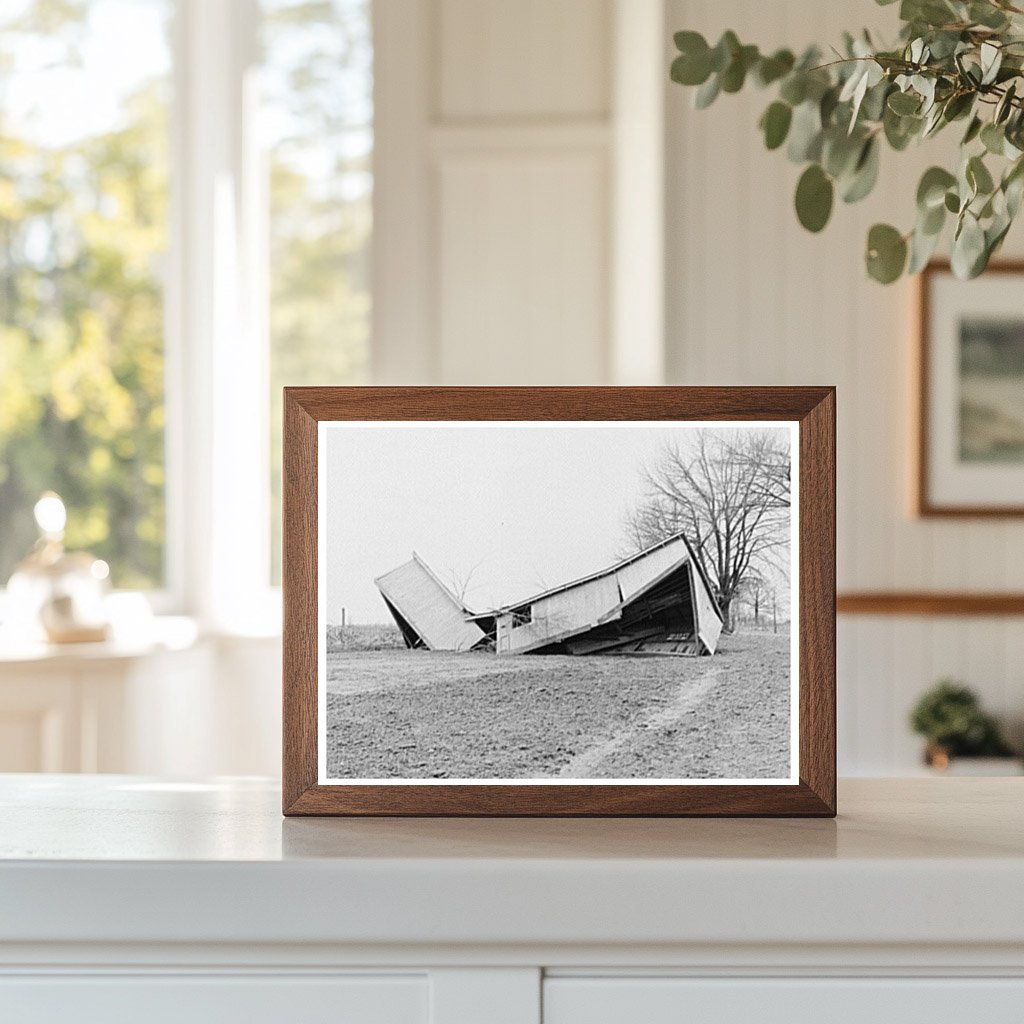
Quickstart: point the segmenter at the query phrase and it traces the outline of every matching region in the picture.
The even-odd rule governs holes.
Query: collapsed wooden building
[[[415,552],[411,560],[374,580],[408,647],[447,651],[489,650],[499,654],[714,654],[724,622],[707,576],[687,539],[680,532],[601,571],[535,595],[527,600],[482,613],[469,611]]]

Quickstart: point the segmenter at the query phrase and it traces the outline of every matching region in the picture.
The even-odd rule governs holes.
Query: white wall
[[[904,155],[885,153],[881,188],[861,205],[839,208],[822,236],[809,236],[796,223],[790,197],[800,170],[762,147],[755,123],[768,98],[759,91],[721,97],[709,111],[693,112],[687,91],[667,83],[670,30],[691,26],[715,38],[726,27],[767,46],[836,39],[843,27],[893,24],[894,13],[867,0],[717,0],[665,0],[642,0],[378,0],[377,172],[375,373],[380,381],[416,383],[594,383],[653,380],[659,372],[663,283],[666,380],[686,384],[836,384],[839,388],[839,575],[841,589],[1024,590],[1024,524],[921,521],[908,514],[912,289],[907,282],[885,289],[866,280],[861,256],[867,227],[878,219],[908,224],[917,177],[944,141]],[[920,746],[904,722],[918,693],[944,674],[963,678],[1019,727],[1024,714],[1024,619],[841,618],[839,626],[840,771],[846,774],[897,774],[915,769]],[[236,733],[211,771],[268,771],[278,764],[277,654],[238,643],[222,651],[221,685],[249,695],[246,722],[225,724]],[[649,123],[665,103],[664,164],[650,158]],[[623,228],[654,209],[664,222],[631,233]],[[1006,251],[1024,252],[1019,231]]]
[[[1024,525],[1019,520],[930,522],[914,519],[909,512],[913,285],[907,281],[885,289],[867,279],[861,262],[867,228],[882,219],[910,228],[917,178],[928,164],[943,159],[951,141],[941,138],[904,154],[884,153],[879,192],[854,207],[839,205],[823,234],[810,236],[796,223],[791,197],[800,169],[763,148],[755,123],[770,97],[757,89],[721,98],[707,111],[692,110],[690,90],[667,88],[667,313],[669,382],[693,384],[835,384],[838,388],[839,426],[839,586],[841,590],[1024,590]],[[897,773],[915,766],[920,746],[905,727],[907,712],[919,693],[942,675],[958,676],[977,688],[992,709],[1009,716],[1018,728],[1024,712],[1024,619],[843,618],[839,622],[840,766],[843,773]],[[669,29],[693,28],[716,40],[725,27],[764,47],[837,41],[843,28],[886,26],[879,38],[894,38],[895,8],[878,9],[868,0],[777,0],[770,4],[749,0],[668,0]],[[1006,253],[1019,255],[1024,248],[1019,230],[1009,238]]]
[[[472,384],[585,384],[620,378],[656,380],[661,374],[661,292],[624,287],[628,277],[646,262],[660,279],[661,194],[618,188],[638,165],[660,174],[661,123],[656,115],[664,95],[659,65],[664,30],[660,0],[379,0],[375,7],[376,80],[374,377],[378,382]],[[634,323],[630,366],[618,358],[624,312]],[[645,55],[639,65],[617,59],[616,45],[623,36]],[[629,266],[616,266],[616,244],[626,232],[632,240]],[[626,11],[629,33],[615,30]]]

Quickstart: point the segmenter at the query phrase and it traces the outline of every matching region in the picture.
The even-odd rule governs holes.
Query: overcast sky
[[[623,519],[644,494],[643,470],[671,438],[686,437],[693,429],[686,425],[438,425],[389,423],[377,425],[327,424],[321,440],[325,494],[325,621],[337,623],[343,606],[351,623],[388,623],[391,618],[372,580],[418,554],[450,586],[453,573],[460,582],[470,577],[465,603],[474,611],[509,603],[607,566],[618,559],[624,543]]]

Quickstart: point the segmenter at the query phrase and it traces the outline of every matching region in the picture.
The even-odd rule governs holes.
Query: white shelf
[[[0,785],[0,881],[6,912],[0,918],[0,942],[293,942],[428,948],[444,953],[455,946],[662,946],[856,944],[1024,945],[1024,791],[1019,781],[983,779],[850,780],[841,785],[839,820],[569,820],[281,819],[277,786],[251,779],[180,783],[126,777],[7,776]]]

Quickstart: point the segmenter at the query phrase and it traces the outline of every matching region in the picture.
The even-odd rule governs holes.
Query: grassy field
[[[327,662],[327,768],[329,777],[464,778],[777,778],[789,775],[789,642],[786,634],[748,633],[725,637],[713,658],[522,656],[381,649],[391,638],[370,633],[379,627],[349,627],[348,637],[330,644]]]

